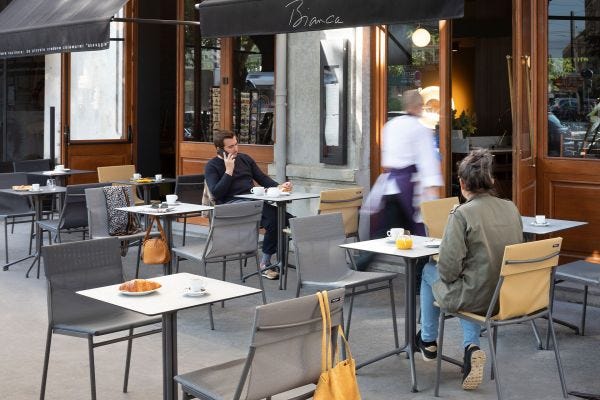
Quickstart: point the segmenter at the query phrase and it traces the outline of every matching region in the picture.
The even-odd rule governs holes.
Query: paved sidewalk
[[[28,262],[23,262],[0,274],[0,398],[14,400],[39,398],[39,392],[47,322],[46,289],[45,279],[25,278]],[[178,319],[179,371],[184,372],[246,355],[254,307],[260,303],[260,295],[227,302],[224,308],[214,307],[215,331],[209,330],[207,309],[199,308],[181,312]],[[562,399],[553,351],[537,351],[529,324],[499,330],[499,371],[507,399]],[[128,394],[121,393],[126,344],[121,343],[96,349],[96,378],[99,399],[148,400],[162,398],[161,362],[161,336],[155,335],[134,341]],[[418,353],[416,365],[420,392],[411,394],[409,365],[404,355],[391,357],[361,369],[357,375],[364,400],[413,399],[432,399],[435,374],[435,363],[424,362]],[[592,307],[588,311],[587,337],[577,336],[564,327],[557,326],[558,339],[569,389],[600,393],[600,382],[597,371],[600,366],[600,310]],[[51,355],[46,399],[89,399],[87,344],[85,340],[54,334]],[[359,362],[368,356],[392,348],[393,340],[387,291],[359,296],[355,301],[350,338],[353,354]],[[444,363],[441,391],[442,399],[496,399],[495,385],[489,378],[489,364],[482,386],[475,392],[466,392],[460,389],[460,372],[457,367]],[[456,321],[447,321],[446,354],[462,358],[460,327]],[[10,237],[10,258],[15,259],[26,253],[28,226],[22,223]],[[278,291],[276,281],[265,281],[268,302],[291,298],[295,292],[295,272],[291,271],[288,291]],[[403,333],[404,297],[403,278],[396,280],[396,300],[399,328]],[[579,319],[580,305],[560,303],[556,306],[559,317],[575,320]],[[135,267],[135,251],[130,251],[124,259],[126,277],[131,278]],[[143,278],[162,274],[161,266],[141,266]],[[228,269],[228,279],[239,284],[239,265],[233,262]],[[198,273],[199,267],[187,261],[181,263],[181,271]],[[202,229],[192,228],[195,233],[189,243],[202,240]],[[215,265],[209,269],[209,276],[220,277],[220,266]],[[246,284],[258,286],[257,278],[251,278]],[[482,348],[487,351],[487,339],[482,337]],[[541,320],[538,325],[544,335],[545,327]],[[247,269],[255,269],[254,263],[249,262]]]

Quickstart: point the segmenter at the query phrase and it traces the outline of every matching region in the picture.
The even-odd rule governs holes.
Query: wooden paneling
[[[68,167],[72,169],[92,170],[96,171],[97,167],[102,166],[122,165],[131,164],[130,144],[126,143],[114,144],[104,144],[95,143],[91,144],[71,144],[69,147],[69,162]],[[69,184],[80,183],[97,182],[98,178],[96,173],[92,174],[76,175],[69,178]]]
[[[371,168],[370,175],[371,184],[373,184],[381,172],[380,151],[382,129],[387,119],[387,28],[384,26],[375,26],[371,28],[371,35],[370,39],[371,43],[371,101],[370,112],[371,116],[370,125],[370,164]]]
[[[452,20],[440,21],[439,25],[440,35],[439,53],[440,55],[439,72],[440,82],[440,109],[439,132],[439,148],[442,159],[441,163],[442,175],[444,178],[444,187],[441,192],[443,197],[449,196],[451,193],[452,166],[451,165],[452,158],[451,147],[451,104],[452,92],[451,88],[452,84],[452,55],[451,51],[452,33]]]

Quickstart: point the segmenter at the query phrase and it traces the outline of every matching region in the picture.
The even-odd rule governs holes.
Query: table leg
[[[177,386],[173,378],[177,375],[177,315],[175,311],[171,313],[164,313],[162,322],[163,336],[163,400],[177,400],[178,398]]]
[[[280,267],[279,282],[279,289],[281,290],[286,289],[286,285],[283,283],[288,281],[284,279],[284,275],[287,274],[287,269],[285,253],[285,247],[287,244],[285,242],[287,238],[284,232],[285,226],[286,206],[286,202],[277,202],[277,228],[278,232],[277,239],[277,263]]]
[[[418,392],[414,354],[416,347],[416,278],[416,265],[417,259],[408,259],[406,268],[405,277],[405,341],[403,345],[391,351],[387,352],[361,363],[356,365],[357,370],[365,366],[390,356],[402,353],[407,353],[410,365],[412,386],[411,391]]]
[[[151,186],[149,185],[143,185],[143,199],[145,204],[151,204]]]
[[[37,277],[39,280],[40,274],[40,266],[41,246],[42,234],[41,229],[38,223],[42,217],[42,213],[41,200],[39,195],[35,195],[33,198],[35,213],[36,237],[36,251],[34,255],[34,260],[29,268],[26,273],[26,278],[28,278],[31,271],[37,263]]]
[[[165,271],[167,275],[171,275],[173,272],[173,257],[171,249],[173,248],[173,243],[172,224],[172,220],[171,216],[165,216],[164,221],[164,228],[167,239],[169,251],[171,251],[171,257],[169,261],[166,265]]]

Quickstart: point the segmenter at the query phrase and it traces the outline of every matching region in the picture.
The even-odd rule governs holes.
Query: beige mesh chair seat
[[[204,368],[196,371],[176,376],[175,380],[182,386],[183,400],[197,398],[207,400],[253,400],[264,399],[279,394],[283,394],[280,398],[291,399],[284,393],[291,390],[316,383],[321,371],[321,351],[322,321],[318,298],[315,294],[256,307],[252,337],[247,357]],[[328,291],[332,320],[332,329],[335,330],[342,322],[342,313],[344,293],[343,289]],[[314,389],[301,395],[295,395],[294,399],[311,399]]]
[[[258,246],[259,226],[262,214],[263,201],[246,201],[215,206],[212,215],[210,230],[205,244],[194,243],[171,249],[176,258],[176,271],[179,271],[179,263],[181,259],[191,260],[200,264],[202,268],[202,274],[207,277],[207,263],[222,263],[222,280],[225,281],[227,261],[239,261],[240,267],[240,279],[242,279],[242,262],[250,258],[255,258],[263,303],[266,303],[266,297],[259,265],[258,254]],[[212,307],[209,305],[209,312],[211,329],[214,329]]]
[[[97,167],[98,182],[103,183],[112,183],[115,185],[122,185],[124,184],[114,183],[116,181],[123,181],[130,180],[133,176],[136,171],[135,165],[120,165],[114,166]],[[134,196],[134,205],[143,205],[145,201],[139,198],[134,185],[130,185]]]
[[[458,197],[449,197],[425,202],[421,203],[420,208],[421,215],[427,232],[427,236],[442,239],[444,231],[447,224],[449,213],[454,207],[456,205],[460,204]],[[436,263],[439,259],[439,255],[436,254],[431,257]]]
[[[487,328],[488,334],[488,339],[492,362],[492,377],[495,381],[498,399],[503,399],[496,357],[497,331],[498,327],[525,322],[544,317],[548,317],[548,328],[552,337],[553,345],[562,391],[564,398],[568,397],[562,365],[552,319],[552,311],[550,306],[552,299],[553,271],[558,262],[562,239],[561,237],[544,240],[506,246],[500,272],[500,276],[492,299],[485,315],[480,315],[468,312],[461,311],[453,313],[441,308],[439,317],[438,350],[435,396],[439,396],[439,388],[441,372],[441,365],[443,350],[445,316],[450,315],[476,323]]]
[[[359,235],[358,231],[359,225],[359,213],[363,200],[363,189],[360,187],[348,188],[323,191],[320,194],[320,201],[318,207],[318,214],[341,213],[346,237],[356,237],[359,241]]]

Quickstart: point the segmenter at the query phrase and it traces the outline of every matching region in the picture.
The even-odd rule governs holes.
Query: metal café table
[[[522,216],[523,232],[530,235],[536,235],[549,234],[589,224],[587,222],[556,219],[546,218],[546,223],[541,225],[535,224],[535,217]]]
[[[177,311],[260,293],[260,289],[240,285],[214,279],[203,277],[207,294],[199,297],[188,297],[184,295],[186,289],[189,285],[190,278],[199,276],[187,273],[179,273],[153,278],[151,279],[163,285],[155,292],[142,296],[129,296],[121,294],[118,289],[118,285],[113,285],[80,291],[76,293],[82,295],[149,316],[162,315],[163,355],[163,400],[172,400],[178,398],[177,386],[173,379],[177,374]]]
[[[49,178],[56,178],[58,186],[66,186],[66,178],[70,176],[84,174],[95,173],[96,171],[89,170],[69,169],[65,169],[61,170],[53,169],[55,170],[44,171],[40,171],[26,172],[30,175],[41,176],[45,176]]]
[[[417,309],[416,292],[416,267],[418,258],[431,256],[439,253],[439,246],[427,247],[426,245],[433,242],[433,238],[418,236],[412,236],[413,240],[413,245],[412,249],[404,250],[397,249],[395,243],[386,238],[344,244],[340,246],[349,250],[358,250],[400,257],[405,259],[406,263],[405,282],[405,343],[400,347],[357,365],[357,369],[390,356],[406,352],[409,358],[411,371],[412,388],[412,392],[418,392],[414,356],[414,352],[419,351],[416,342]]]
[[[26,190],[24,191],[9,189],[0,189],[0,192],[31,198],[34,206],[36,231],[36,249],[35,253],[4,265],[2,270],[7,271],[11,265],[21,262],[30,258],[35,258],[26,273],[26,277],[29,277],[30,272],[36,264],[38,265],[37,272],[37,277],[39,280],[40,270],[40,255],[42,239],[41,236],[41,230],[38,223],[36,223],[42,219],[42,206],[41,197],[43,196],[60,194],[62,195],[66,192],[66,188],[61,186],[56,186],[51,189],[45,186],[41,186],[39,191]]]
[[[248,194],[242,195],[237,195],[234,197],[253,200],[261,200],[275,204],[277,208],[277,260],[276,264],[271,265],[271,268],[279,267],[280,271],[279,278],[279,289],[282,290],[286,288],[284,282],[287,282],[284,277],[287,273],[287,269],[285,253],[285,249],[287,237],[284,231],[285,227],[285,221],[287,204],[293,202],[291,201],[315,198],[319,198],[321,194],[313,193],[307,193],[293,192],[287,195],[281,195],[275,196]],[[244,277],[244,279],[257,273],[255,272]]]
[[[123,180],[113,181],[113,183],[132,185],[137,187],[141,187],[143,191],[143,199],[145,204],[151,204],[151,191],[152,187],[162,184],[167,183],[171,184],[176,182],[176,179],[172,178],[164,178],[160,180],[157,180],[153,178],[142,178],[141,177],[142,181],[132,179],[130,180]]]
[[[163,227],[168,241],[169,249],[173,248],[172,221],[179,215],[190,213],[194,213],[212,210],[213,206],[209,206],[186,203],[176,203],[172,205],[168,205],[168,208],[164,209],[153,208],[148,205],[125,207],[120,207],[116,210],[126,211],[130,213],[139,214],[146,216],[154,216],[161,217],[164,222]],[[171,274],[173,260],[171,259],[166,268],[167,274]]]

